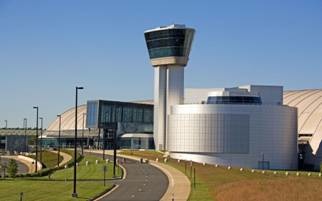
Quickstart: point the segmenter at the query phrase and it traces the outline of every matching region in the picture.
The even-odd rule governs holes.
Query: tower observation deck
[[[154,68],[154,134],[155,146],[157,150],[167,150],[167,132],[168,116],[170,113],[171,106],[183,103],[184,97],[184,68],[187,64],[195,30],[182,25],[173,24],[173,25],[157,27],[157,28],[145,31],[144,33],[147,46],[151,63]]]

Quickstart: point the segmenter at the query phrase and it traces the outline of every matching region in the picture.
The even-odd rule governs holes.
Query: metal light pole
[[[85,114],[84,112],[82,117],[83,117],[82,121],[83,119],[82,126],[82,134],[81,147],[82,155],[84,155],[84,149],[83,145],[84,135],[84,129],[85,125],[84,127],[85,122],[84,118],[85,119],[86,112]]]
[[[37,168],[38,152],[38,119],[39,119],[38,115],[39,111],[39,107],[38,106],[34,106],[33,109],[36,109],[36,139],[35,143],[36,145],[36,153],[35,168],[35,172],[37,172]]]
[[[28,152],[28,146],[27,131],[27,118],[25,118],[23,119],[23,123],[25,138],[25,152]]]
[[[58,151],[57,154],[58,152],[57,157],[57,167],[59,167],[60,152],[60,142],[61,128],[61,115],[57,115],[57,116],[59,119],[59,126],[58,141]]]
[[[40,136],[40,161],[42,164],[42,141],[43,127],[43,117],[39,117],[39,118],[41,121],[41,129],[40,133],[41,131]]]
[[[77,115],[78,99],[78,90],[82,90],[84,88],[82,87],[77,87],[76,85],[75,96],[75,129],[74,146],[74,173],[73,186],[73,190],[72,197],[77,197],[76,186],[76,169],[77,167],[76,168],[77,151]]]
[[[9,121],[5,120],[5,129],[7,129],[8,122]]]

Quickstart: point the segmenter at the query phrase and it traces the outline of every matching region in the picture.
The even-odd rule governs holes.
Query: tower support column
[[[165,150],[166,132],[166,109],[167,105],[166,101],[167,93],[167,69],[166,65],[161,67],[155,67],[154,70],[154,130],[154,136],[155,146],[157,150]]]

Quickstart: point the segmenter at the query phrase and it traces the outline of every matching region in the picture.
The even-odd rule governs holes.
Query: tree
[[[16,177],[16,175],[18,171],[18,166],[16,161],[12,159],[9,161],[9,163],[7,169],[7,171],[10,177],[12,177],[12,178]]]
[[[6,163],[2,163],[0,164],[0,168],[3,172],[3,176],[2,174],[3,178],[5,178],[6,173],[5,173],[7,168],[7,164]],[[1,172],[0,174],[1,176]]]

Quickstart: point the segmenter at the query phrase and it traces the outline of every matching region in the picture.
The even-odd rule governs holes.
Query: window
[[[260,97],[248,96],[218,96],[214,97],[208,97],[207,102],[207,104],[262,104],[261,99]]]

